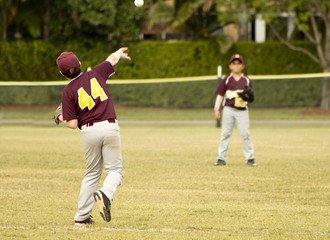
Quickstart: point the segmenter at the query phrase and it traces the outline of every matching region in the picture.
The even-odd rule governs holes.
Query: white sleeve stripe
[[[232,73],[229,73],[231,74],[227,76],[225,84],[227,86],[230,78],[232,77]]]
[[[218,111],[220,108],[223,97],[221,95],[217,95],[214,108],[215,111]]]
[[[109,78],[115,74],[116,72],[115,71],[109,75],[108,78]]]
[[[248,77],[247,77],[242,74],[242,77],[246,80],[248,87],[250,82],[250,81]]]

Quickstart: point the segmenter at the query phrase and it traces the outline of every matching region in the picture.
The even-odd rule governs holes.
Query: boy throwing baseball
[[[74,219],[76,225],[90,224],[94,223],[90,215],[94,205],[94,200],[98,204],[102,218],[108,222],[111,220],[110,210],[115,191],[120,184],[123,176],[123,167],[121,149],[120,129],[117,122],[115,110],[106,83],[107,78],[115,73],[113,66],[117,64],[120,59],[124,59],[131,60],[126,52],[127,48],[121,48],[108,56],[106,60],[89,71],[85,73],[81,72],[81,63],[74,53],[70,52],[63,52],[57,59],[57,64],[61,73],[71,81],[66,86],[63,90],[62,95],[61,114],[55,113],[55,123],[62,122],[68,127],[74,129],[78,127],[81,131],[83,144],[87,165],[87,169],[82,182],[80,193],[78,200],[78,209]],[[102,188],[97,191],[103,168],[103,164],[106,172],[106,177]]]
[[[252,102],[254,98],[251,81],[246,76],[242,74],[242,70],[245,68],[243,57],[238,54],[235,54],[230,58],[229,67],[232,72],[222,80],[216,90],[216,99],[214,108],[215,118],[220,121],[220,111],[219,111],[222,101],[224,101],[223,115],[222,120],[222,128],[220,142],[218,150],[217,162],[213,165],[217,166],[226,165],[227,160],[226,155],[232,132],[235,122],[238,129],[241,139],[246,162],[248,166],[256,166],[254,154],[254,150],[250,135],[249,126],[249,118],[247,105],[248,101]]]

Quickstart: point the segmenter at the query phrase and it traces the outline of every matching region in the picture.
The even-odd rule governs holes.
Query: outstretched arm
[[[131,59],[125,51],[129,50],[128,49],[127,47],[122,47],[124,48],[121,48],[115,52],[109,55],[107,59],[105,60],[109,62],[110,62],[112,66],[116,65],[118,63],[120,59],[124,59],[131,60]]]

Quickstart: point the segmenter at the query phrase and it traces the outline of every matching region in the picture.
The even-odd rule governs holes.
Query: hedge
[[[132,79],[165,78],[208,75],[216,75],[217,65],[223,65],[223,74],[229,73],[228,67],[228,60],[232,54],[239,53],[244,56],[246,68],[243,72],[251,75],[274,74],[284,74],[322,72],[321,67],[316,64],[302,53],[293,51],[282,44],[277,42],[269,42],[262,44],[247,42],[236,43],[229,52],[221,56],[211,43],[204,41],[191,42],[179,41],[177,42],[136,42],[127,44],[132,61],[122,61],[115,67],[118,71],[112,79]],[[56,64],[56,58],[63,51],[74,51],[82,62],[84,71],[90,66],[94,66],[105,59],[109,53],[109,46],[105,43],[98,43],[92,48],[88,49],[78,45],[68,44],[56,47],[49,43],[37,41],[33,42],[19,42],[1,43],[0,48],[0,81],[47,81],[63,79],[59,74]],[[169,107],[212,107],[214,102],[214,93],[217,83],[216,79],[214,81],[198,82],[119,85],[109,85],[114,103],[132,106]],[[256,94],[256,100],[252,106],[262,107],[319,106],[321,99],[321,92],[322,80],[287,80],[253,81]],[[0,86],[0,105],[56,105],[60,102],[62,87],[28,87]],[[294,45],[306,47],[311,51],[315,51],[314,46],[304,42],[295,42]]]
[[[208,108],[213,107],[215,99],[215,90],[217,86],[217,80],[213,81],[180,83],[148,84],[124,85],[113,85],[109,87],[114,102],[121,105],[136,106],[159,107],[195,108]],[[319,106],[321,99],[321,94],[322,79],[297,79],[295,80],[263,80],[253,81],[253,85],[255,93],[255,101],[249,105],[255,107],[300,107],[305,106],[314,107]]]
[[[303,73],[318,72],[322,72],[321,67],[315,63],[303,53],[292,51],[282,44],[277,42],[268,42],[263,44],[259,44],[251,42],[240,42],[235,44],[229,52],[224,55],[220,55],[215,47],[210,43],[206,41],[189,42],[185,41],[180,41],[176,42],[141,42],[127,43],[132,61],[122,61],[116,66],[119,70],[115,77],[119,79],[134,78],[154,78],[208,75],[216,74],[217,65],[222,65],[224,73],[228,73],[228,60],[232,54],[239,53],[244,57],[246,66],[245,73],[250,75]],[[68,44],[61,46],[55,46],[50,43],[39,41],[28,42],[17,41],[1,43],[0,48],[0,81],[50,81],[63,79],[59,73],[56,64],[56,58],[63,51],[74,51],[81,61],[84,72],[88,67],[92,67],[106,59],[110,52],[107,43],[98,43],[92,48],[88,48],[72,44]],[[307,48],[311,51],[315,52],[314,45],[304,42],[296,42],[295,45]]]
[[[130,106],[161,107],[192,108],[209,108],[213,107],[215,97],[214,93],[217,86],[217,80],[212,81],[167,83],[136,84],[111,85],[111,80],[108,86],[112,99],[115,104]],[[254,90],[256,95],[255,100],[250,106],[257,107],[315,107],[320,106],[322,79],[296,79],[294,80],[263,80],[253,81]],[[61,100],[61,92],[64,86],[55,86],[51,87],[41,86],[37,87],[9,86],[0,88],[0,105],[4,106],[17,105],[25,106],[58,105]]]
[[[229,74],[228,63],[231,55],[239,53],[245,58],[245,74],[252,75],[283,74],[322,72],[322,68],[317,64],[300,52],[292,51],[282,44],[277,42],[270,42],[262,44],[258,44],[250,42],[242,42],[236,43],[230,51],[224,55],[220,55],[216,49],[211,43],[205,42],[177,42],[173,43],[155,42],[144,42],[137,44],[132,44],[130,47],[131,62],[123,62],[119,63],[120,69],[118,73],[118,78],[146,78],[169,77],[192,76],[212,75],[216,73],[217,65],[223,66],[223,74]],[[315,52],[314,46],[304,42],[296,42],[295,45],[309,49],[311,52]]]

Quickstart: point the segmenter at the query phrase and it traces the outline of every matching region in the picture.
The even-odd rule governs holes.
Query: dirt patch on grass
[[[314,109],[307,109],[307,110],[302,112],[302,115],[308,116],[315,115],[330,115],[330,110]]]

